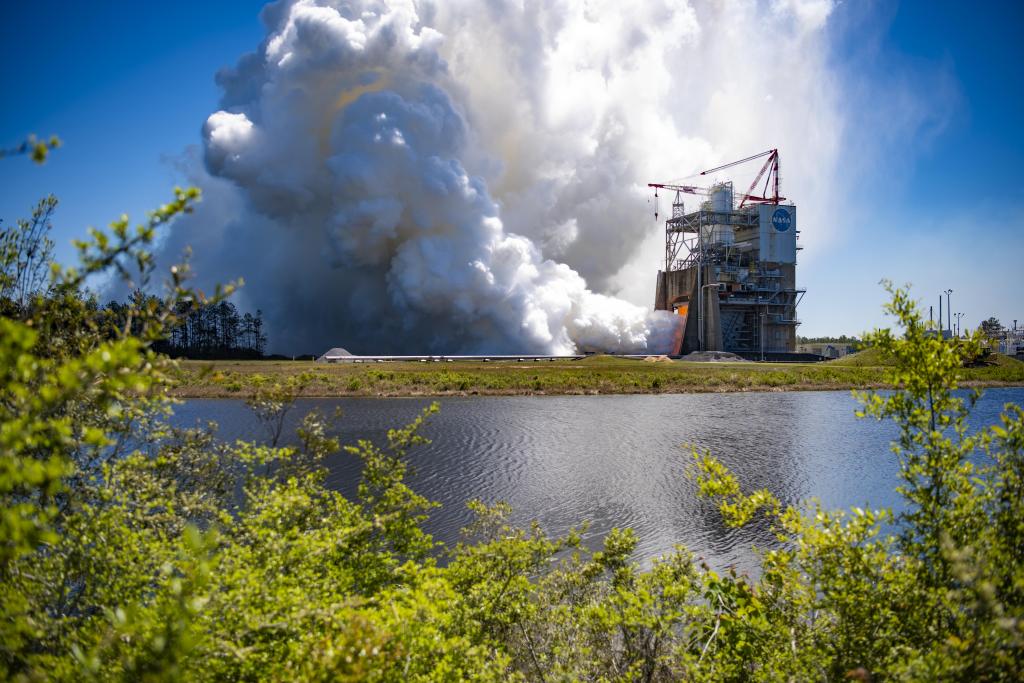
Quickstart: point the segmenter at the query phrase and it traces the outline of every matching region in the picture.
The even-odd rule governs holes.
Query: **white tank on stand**
[[[710,210],[719,213],[731,212],[733,208],[733,189],[731,183],[720,183],[711,188],[709,200]],[[714,245],[730,245],[734,243],[735,239],[733,228],[729,225],[716,224],[711,226],[705,234],[705,240]]]
[[[713,211],[718,212],[723,212],[732,211],[733,207],[733,189],[731,183],[721,183],[713,186],[710,191],[710,199]]]

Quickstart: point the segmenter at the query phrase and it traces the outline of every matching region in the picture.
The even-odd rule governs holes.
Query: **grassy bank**
[[[885,387],[886,360],[872,356],[813,364],[652,362],[598,356],[576,361],[533,362],[516,363],[463,361],[438,363],[417,362],[354,364],[320,364],[307,361],[182,361],[176,395],[183,397],[244,397],[250,394],[254,382],[304,378],[305,386],[301,395],[321,397],[348,396],[398,396],[675,393],[785,390],[826,390]],[[1024,362],[996,355],[987,366],[963,369],[964,384],[980,386],[1024,386]]]

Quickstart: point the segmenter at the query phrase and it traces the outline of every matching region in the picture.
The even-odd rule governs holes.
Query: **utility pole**
[[[949,322],[949,327],[952,334],[952,321],[951,323],[952,316],[950,298],[950,296],[953,291],[952,289],[946,289],[945,292],[947,299],[947,318]]]

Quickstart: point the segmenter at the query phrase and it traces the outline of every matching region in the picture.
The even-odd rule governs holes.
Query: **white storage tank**
[[[731,183],[722,183],[712,186],[710,193],[710,200],[713,212],[723,212],[732,211],[733,207],[733,189]]]

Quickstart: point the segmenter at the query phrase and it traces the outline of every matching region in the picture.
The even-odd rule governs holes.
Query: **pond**
[[[513,508],[513,521],[523,526],[537,519],[549,534],[559,534],[587,520],[586,543],[595,548],[612,527],[631,527],[639,534],[639,559],[650,559],[682,544],[717,568],[733,565],[744,571],[757,567],[752,546],[766,547],[772,540],[762,525],[740,530],[724,527],[714,506],[697,498],[695,485],[687,475],[693,448],[710,451],[732,470],[746,490],[766,487],[787,503],[818,497],[826,507],[898,507],[896,461],[889,445],[897,432],[891,423],[855,418],[856,401],[846,391],[596,396],[461,397],[440,399],[441,410],[422,430],[433,442],[417,448],[410,454],[415,471],[409,482],[415,491],[443,505],[432,512],[427,528],[437,539],[453,544],[472,517],[466,508],[468,500],[507,501]],[[341,409],[333,428],[346,444],[365,437],[383,443],[387,429],[409,423],[432,399],[301,399],[288,414],[290,435],[303,414],[315,408],[329,415]],[[217,421],[222,439],[266,439],[245,403],[235,400],[190,400],[177,407],[174,422],[185,427],[209,420]],[[974,428],[995,423],[1005,402],[1024,403],[1024,388],[987,390],[969,420]],[[357,458],[341,452],[330,459],[328,485],[352,496],[360,476]]]

